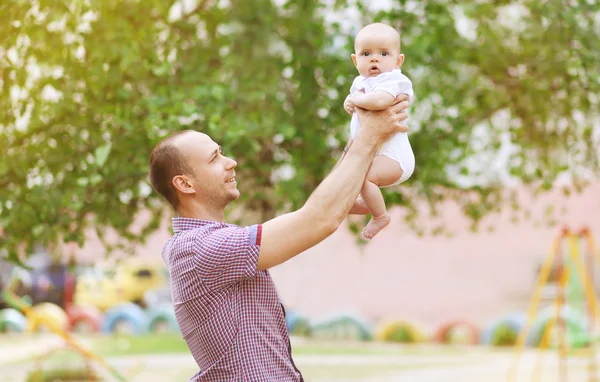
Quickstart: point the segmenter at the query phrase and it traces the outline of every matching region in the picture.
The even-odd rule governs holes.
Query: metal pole
[[[526,339],[529,333],[530,327],[535,317],[542,293],[543,288],[547,281],[553,264],[559,249],[560,244],[563,238],[569,231],[564,227],[555,238],[550,251],[541,269],[537,280],[535,289],[530,302],[527,321],[520,332],[516,342],[514,356],[508,371],[508,382],[514,382],[517,377],[520,357],[524,349]]]
[[[597,298],[595,291],[595,275],[594,252],[595,254],[594,242],[588,227],[583,227],[579,235],[586,241],[586,246],[585,258],[588,272],[587,273],[589,282],[586,282],[586,298],[588,310],[589,324],[588,333],[590,337],[589,348],[590,346],[589,371],[589,382],[598,382],[597,376],[596,353],[596,328],[597,308],[596,304]]]

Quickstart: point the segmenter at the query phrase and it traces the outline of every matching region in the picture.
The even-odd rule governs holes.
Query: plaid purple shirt
[[[187,218],[173,218],[174,235],[165,245],[162,256],[169,269],[171,281],[171,291],[176,317],[184,339],[200,369],[189,381],[205,381],[226,382],[230,381],[257,382],[264,381],[299,382],[304,380],[291,358],[291,348],[283,310],[277,291],[268,271],[257,271],[262,225],[243,227],[225,223]]]

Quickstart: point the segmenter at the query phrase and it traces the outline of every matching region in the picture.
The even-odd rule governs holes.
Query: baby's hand
[[[348,95],[345,100],[344,103],[344,108],[351,116],[354,112],[354,103],[352,102],[351,95]]]

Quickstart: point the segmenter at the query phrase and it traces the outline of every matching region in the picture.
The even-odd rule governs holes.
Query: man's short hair
[[[149,167],[149,176],[152,187],[176,210],[180,201],[176,190],[172,183],[172,179],[178,175],[186,175],[195,176],[194,172],[187,162],[180,149],[173,144],[176,137],[182,134],[189,132],[191,130],[183,130],[170,135],[165,138],[157,144],[151,153]]]

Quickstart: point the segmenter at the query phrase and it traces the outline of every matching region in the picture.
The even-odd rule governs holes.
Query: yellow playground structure
[[[555,238],[550,251],[544,262],[537,279],[536,286],[529,305],[527,320],[517,338],[513,361],[509,370],[508,382],[516,382],[519,375],[519,369],[525,346],[533,346],[539,348],[530,381],[539,381],[542,371],[541,364],[544,352],[551,348],[557,349],[559,359],[557,378],[559,382],[568,382],[568,363],[570,355],[584,356],[588,363],[588,382],[598,381],[596,359],[596,347],[598,327],[598,318],[597,300],[594,275],[597,267],[600,263],[600,255],[596,250],[592,235],[586,227],[576,232],[564,226]],[[551,273],[555,282],[551,305],[540,310],[544,292],[549,283]]]

